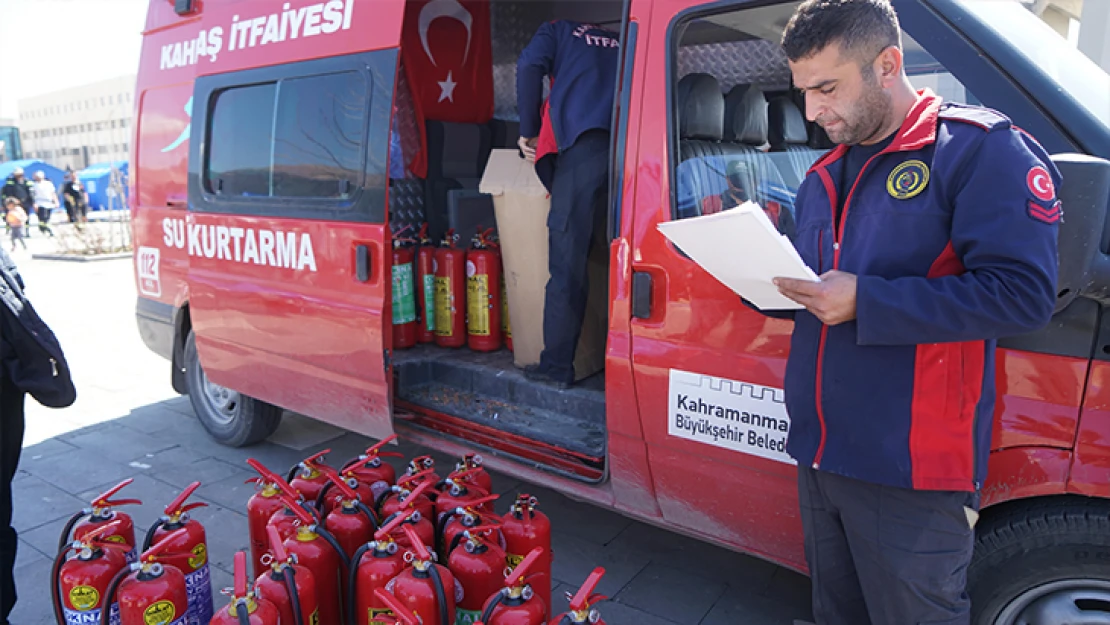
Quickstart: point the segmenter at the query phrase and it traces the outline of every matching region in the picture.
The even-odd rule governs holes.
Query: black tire
[[[968,572],[968,583],[972,604],[972,624],[977,625],[1014,625],[1027,622],[1039,625],[1059,625],[1076,622],[1107,622],[1110,618],[1110,506],[1103,500],[1075,497],[1061,497],[1010,505],[978,529],[974,558]]]
[[[197,353],[194,334],[190,331],[185,343],[184,356],[190,401],[199,420],[208,432],[217,442],[230,447],[240,447],[252,445],[265,439],[276,430],[281,421],[282,410],[275,406],[230,390],[209,385]],[[223,401],[215,399],[213,393],[219,394],[223,391]],[[211,394],[208,389],[214,389]]]

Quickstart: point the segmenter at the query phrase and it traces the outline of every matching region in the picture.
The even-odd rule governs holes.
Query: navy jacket
[[[519,58],[517,68],[517,97],[521,137],[539,137],[542,123],[541,108],[543,101],[543,76],[550,76],[549,114],[556,145],[552,151],[566,150],[585,131],[597,129],[610,130],[616,76],[620,53],[618,34],[598,26],[563,20],[542,24]],[[547,150],[538,150],[537,159],[541,158]]]
[[[795,244],[805,262],[819,274],[835,269],[858,275],[856,320],[829,327],[805,310],[797,311],[785,381],[786,403],[792,420],[787,449],[799,464],[874,483],[915,489],[969,491],[979,488],[985,478],[995,400],[994,363],[996,339],[1040,329],[1049,321],[1055,303],[1057,223],[1061,214],[1055,192],[1061,177],[1044,150],[1001,114],[984,108],[945,103],[925,90],[889,147],[868,162],[850,188],[838,233],[832,231],[845,145],[817,160],[798,191]]]

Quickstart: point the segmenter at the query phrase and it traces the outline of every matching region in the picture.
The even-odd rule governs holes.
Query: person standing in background
[[[54,233],[48,224],[53,210],[59,207],[59,203],[56,186],[46,178],[42,171],[37,171],[34,175],[33,191],[35,207],[39,222],[39,231],[54,237]]]
[[[76,172],[70,172],[67,176],[66,181],[62,189],[67,215],[70,223],[77,224],[83,224],[87,222],[88,199],[88,195],[80,181]]]

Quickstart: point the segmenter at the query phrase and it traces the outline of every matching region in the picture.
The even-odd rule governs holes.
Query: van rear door
[[[191,318],[204,371],[212,382],[266,402],[377,438],[392,434],[389,301],[391,236],[387,220],[388,159],[392,103],[404,0],[376,0],[372,16],[366,3],[355,4],[343,26],[305,41],[282,40],[265,49],[243,50],[242,65],[196,79],[189,167],[189,210],[181,240],[188,249]],[[234,64],[237,52],[223,52]]]

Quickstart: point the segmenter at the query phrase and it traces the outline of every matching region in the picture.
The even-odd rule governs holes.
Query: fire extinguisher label
[[[392,617],[393,615],[392,611],[386,607],[386,609],[369,607],[368,610],[368,617],[369,625],[386,625],[393,622],[392,618],[387,619],[379,618],[380,617]]]
[[[438,336],[450,336],[452,331],[452,311],[453,307],[451,285],[451,278],[448,276],[437,276],[435,279],[435,331]]]
[[[456,608],[456,616],[455,625],[471,625],[479,621],[481,616],[481,611],[466,610],[461,608]]]
[[[68,608],[63,609],[66,625],[99,625],[101,618],[101,608],[96,608],[85,610],[72,610]],[[117,602],[112,606],[109,618],[110,625],[120,625],[121,620],[119,606]]]
[[[393,265],[392,270],[393,325],[402,325],[416,320],[416,306],[414,285],[413,266],[410,262],[399,265]]]
[[[489,276],[485,274],[476,274],[467,277],[467,294],[468,312],[467,321],[469,334],[476,336],[490,336],[489,291]]]
[[[214,607],[209,566],[207,562],[198,569],[185,575],[186,588],[188,600],[188,608],[186,616],[187,625],[207,625],[212,619],[214,612]],[[204,544],[198,544],[197,547],[203,548]],[[195,558],[190,558],[191,565]]]
[[[69,593],[69,600],[71,605],[78,610],[85,611],[90,609],[98,605],[100,601],[100,594],[96,589],[90,586],[80,585],[71,589]]]
[[[430,332],[434,332],[436,327],[435,322],[435,276],[432,274],[428,274],[423,277],[424,309],[423,313],[426,331]]]
[[[672,436],[789,464],[797,464],[786,452],[786,442],[790,425],[783,390],[751,383],[718,378],[703,374],[671,370],[669,380],[669,400],[668,433]]]
[[[180,618],[175,619],[176,613],[176,608],[173,602],[168,600],[161,600],[152,604],[145,609],[143,613],[143,618],[146,625],[186,625],[186,618],[183,614]]]
[[[524,556],[515,554],[507,553],[506,556],[506,562],[511,572],[512,568],[513,569],[523,561]]]

